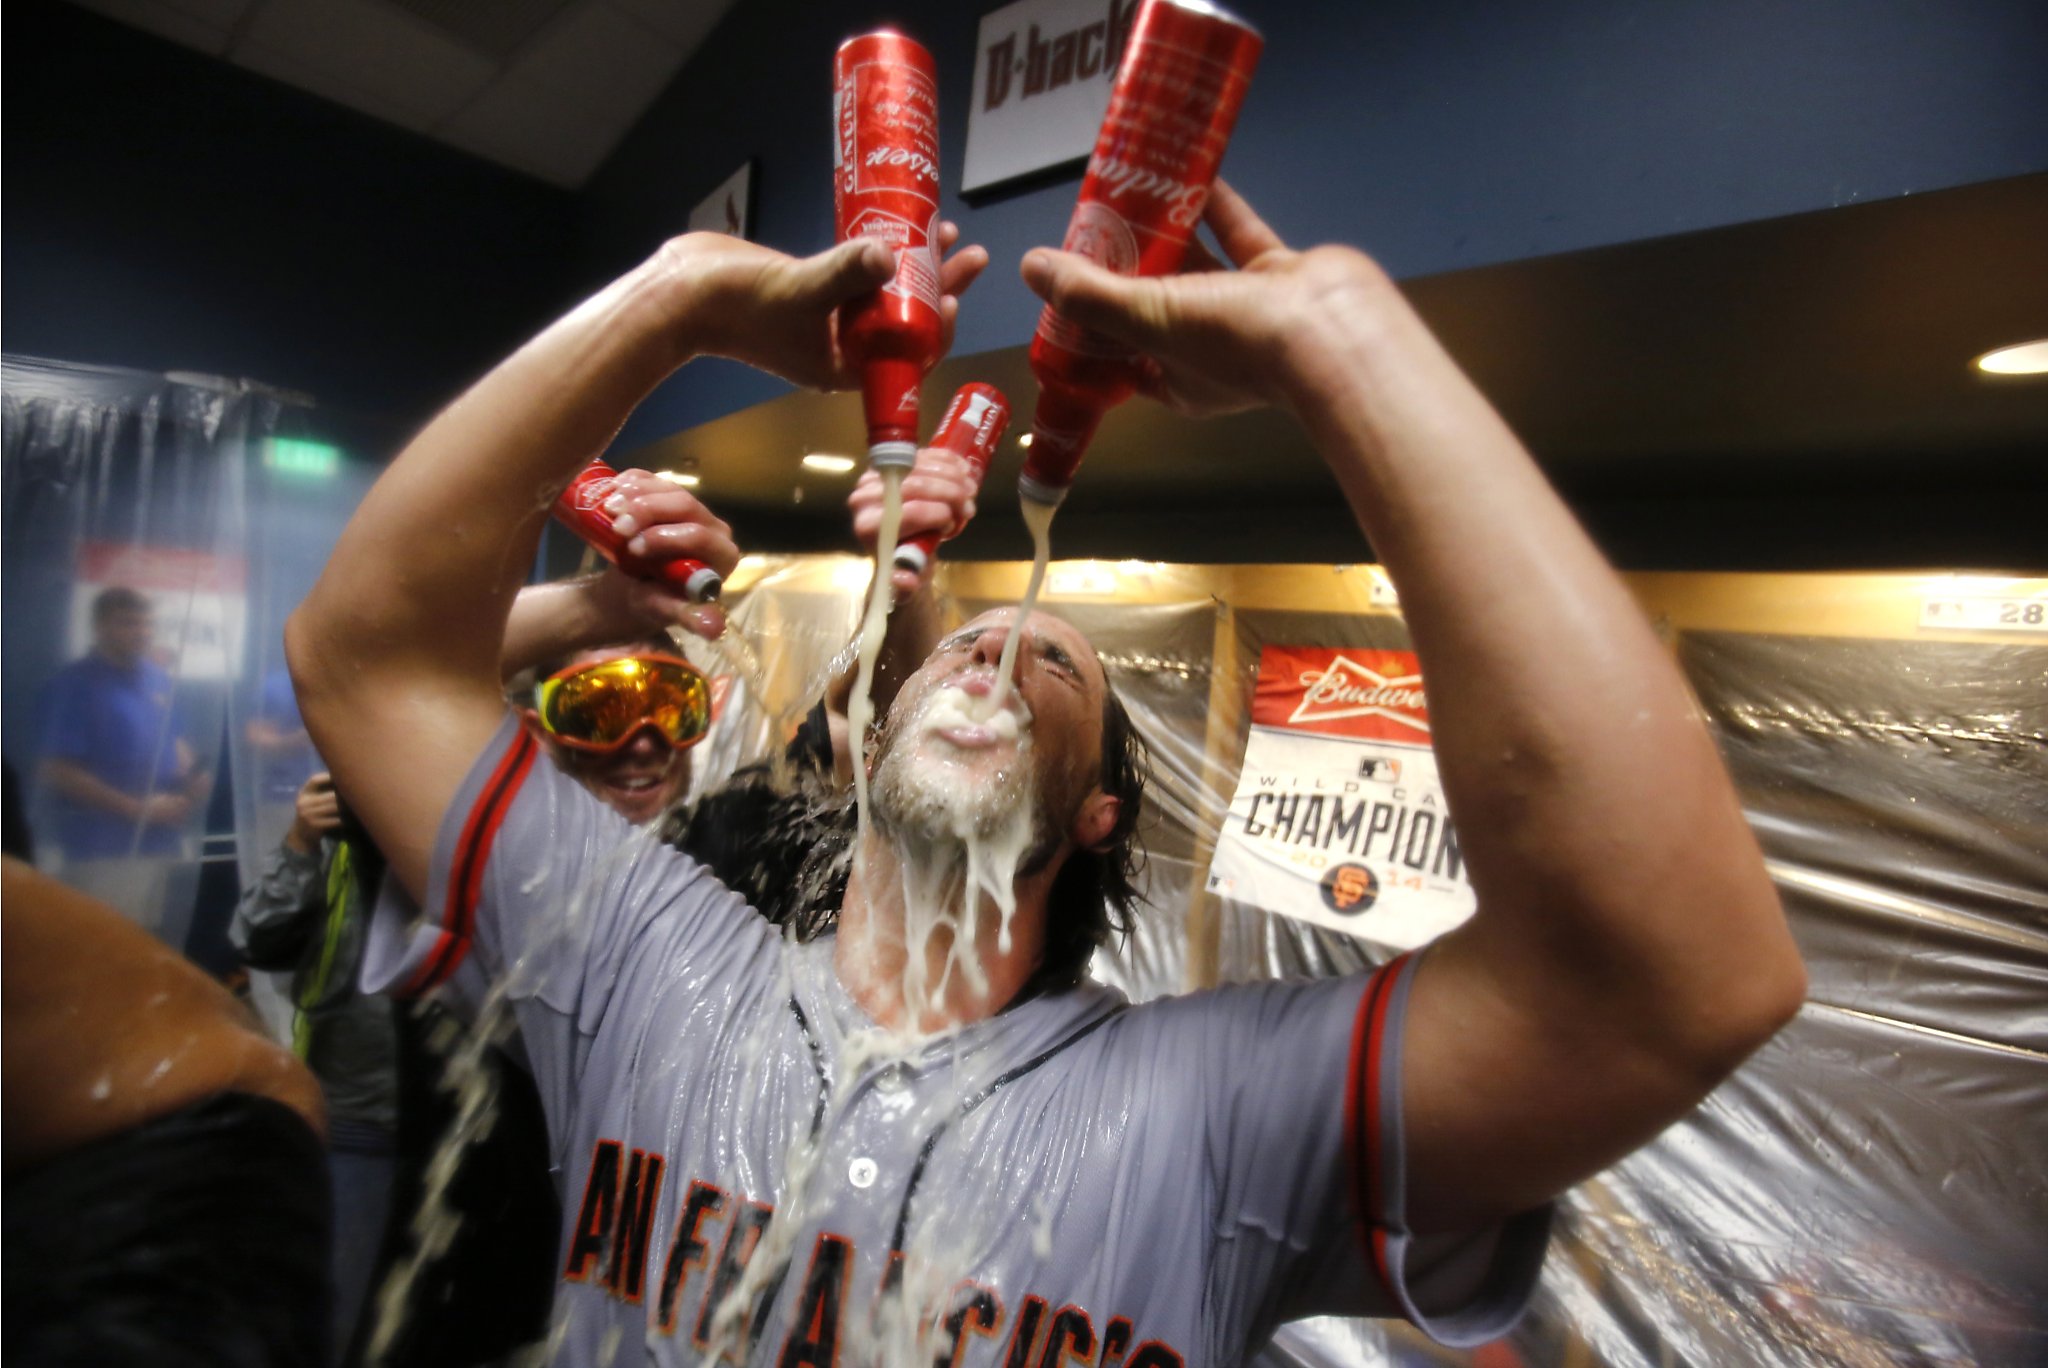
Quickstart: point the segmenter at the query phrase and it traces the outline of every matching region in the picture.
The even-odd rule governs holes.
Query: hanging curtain
[[[351,509],[359,489],[280,494],[276,438],[304,427],[307,401],[249,382],[182,373],[164,375],[8,356],[0,380],[4,409],[4,699],[0,735],[23,796],[37,864],[101,898],[180,949],[218,942],[236,891],[289,820],[289,792],[317,763],[298,728],[281,662],[281,622]]]

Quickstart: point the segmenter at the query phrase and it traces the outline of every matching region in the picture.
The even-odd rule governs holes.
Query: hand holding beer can
[[[1143,0],[1114,84],[1110,101],[1062,247],[1121,275],[1168,275],[1178,270],[1200,219],[1263,44],[1255,29],[1206,0]],[[1041,388],[1034,415],[1032,444],[1018,485],[1022,498],[1055,505],[1065,496],[1101,417],[1135,391],[1139,370],[1129,348],[1075,325],[1048,306],[1042,313],[1028,359]]]
[[[957,390],[929,446],[957,454],[967,461],[975,487],[979,488],[991,458],[1008,425],[1011,411],[1004,395],[992,385],[974,381]],[[894,557],[894,566],[921,575],[936,554],[942,534],[933,530],[899,545]],[[946,536],[957,535],[957,528]]]
[[[834,189],[837,238],[841,243],[864,235],[885,241],[896,257],[896,274],[887,284],[841,310],[839,344],[860,373],[872,466],[910,468],[916,458],[922,380],[939,356],[944,332],[940,311],[938,120],[935,68],[928,50],[901,34],[884,30],[842,42],[835,57]]]
[[[636,578],[661,581],[692,603],[715,603],[722,591],[722,577],[701,559],[681,558],[659,561],[643,558],[628,549],[629,538],[620,535],[604,506],[615,490],[618,472],[601,460],[588,464],[558,496],[553,509],[555,517],[622,571]]]

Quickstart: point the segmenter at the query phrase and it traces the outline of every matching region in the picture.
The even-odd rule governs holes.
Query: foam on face
[[[895,847],[899,887],[872,899],[862,938],[844,947],[869,962],[896,965],[908,1045],[919,1042],[918,1021],[944,1008],[956,979],[974,1001],[986,996],[989,986],[981,955],[991,929],[998,949],[1007,953],[1014,942],[1015,871],[1036,837],[1036,801],[1029,715],[1020,704],[986,717],[980,707],[993,681],[984,669],[935,688],[918,701],[875,770],[874,791],[878,811],[888,819],[879,833]]]
[[[979,911],[985,898],[998,910],[998,946],[1006,952],[1013,942],[1014,874],[1032,839],[1033,785],[1000,772],[974,783],[945,761],[945,748],[964,740],[974,749],[989,741],[1014,748],[1010,764],[1029,776],[1028,716],[1015,709],[989,708],[955,685],[930,694],[905,739],[924,743],[925,777],[963,781],[925,794],[943,813],[942,840],[916,858],[901,858],[904,1027],[831,1037],[824,1043],[834,1066],[821,1134],[828,1133],[869,1067],[881,1061],[910,1061],[928,1042],[918,1023],[946,999],[955,974],[977,999],[989,991],[977,944]],[[783,1191],[777,1194],[774,1214],[741,1278],[713,1313],[707,1362],[745,1348],[756,1301],[781,1278],[819,1193],[821,1145],[798,1133],[786,1148]],[[857,752],[853,766],[857,819],[854,859],[863,860],[870,824],[870,789],[864,751],[873,718],[872,683],[892,600],[891,565],[901,522],[901,471],[884,470],[884,511],[876,548],[876,571],[860,633],[858,670],[848,705],[848,731]],[[965,1247],[940,1260],[920,1236],[913,1270],[874,1322],[876,1340],[911,1350],[922,1327],[926,1305],[970,1259]],[[946,1115],[957,1115],[970,1088],[956,1087]],[[934,980],[929,950],[936,945],[947,952]],[[894,1353],[880,1361],[911,1361]]]
[[[962,689],[950,686],[937,691],[927,708],[919,730],[926,734],[950,729],[967,730],[985,728],[997,739],[1014,742],[1020,733],[1016,715],[1008,710],[989,712],[985,704],[979,704]]]

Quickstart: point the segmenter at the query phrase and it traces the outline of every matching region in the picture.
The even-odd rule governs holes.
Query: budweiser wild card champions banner
[[[1421,945],[1466,920],[1475,908],[1455,829],[1439,786],[1423,682],[1415,654],[1403,650],[1267,646],[1262,651],[1242,775],[1218,841],[1208,885],[1210,892],[1400,950]]]

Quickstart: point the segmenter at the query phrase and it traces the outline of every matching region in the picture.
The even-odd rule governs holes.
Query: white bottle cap
[[[703,603],[717,602],[722,591],[722,576],[707,566],[694,571],[685,582],[684,595],[690,602]]]
[[[921,575],[929,564],[929,560],[923,548],[914,544],[904,544],[896,549],[893,559],[896,567]]]
[[[1070,486],[1045,483],[1026,473],[1020,473],[1018,480],[1018,489],[1020,497],[1042,505],[1058,507],[1067,495]]]
[[[892,468],[906,470],[914,466],[917,453],[916,443],[904,441],[887,441],[872,444],[869,449],[870,466],[878,471]]]

